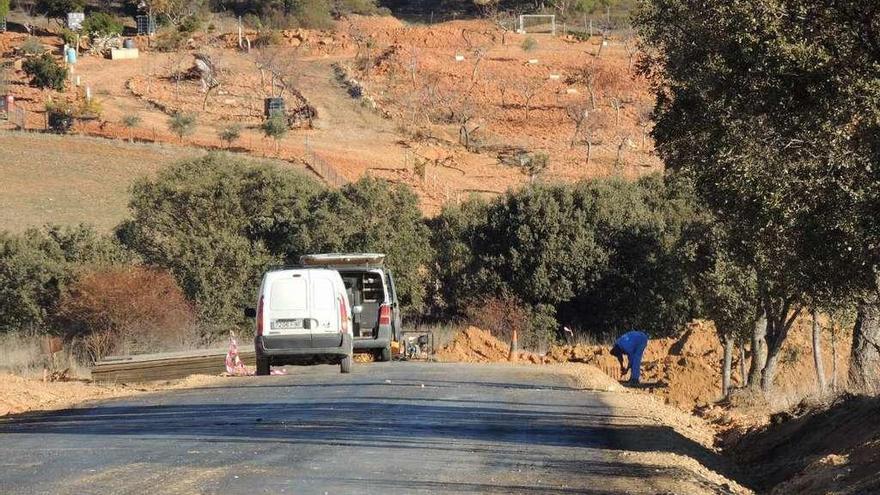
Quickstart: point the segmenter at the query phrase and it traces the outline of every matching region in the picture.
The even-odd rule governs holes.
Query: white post
[[[238,45],[241,50],[243,47],[243,42],[242,37],[243,39],[242,26],[242,18],[243,17],[239,16],[238,21]]]
[[[91,100],[91,90],[89,86],[86,86],[85,91],[85,97],[87,102],[90,102]]]

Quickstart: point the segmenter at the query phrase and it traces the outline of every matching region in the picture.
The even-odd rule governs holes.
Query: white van
[[[258,296],[257,308],[246,308],[245,315],[256,319],[255,345],[257,369],[257,375],[269,375],[270,365],[305,364],[320,362],[340,363],[341,373],[349,373],[351,369],[353,349],[351,310],[343,280],[337,271],[329,269],[311,268],[285,269],[269,270],[263,277]]]

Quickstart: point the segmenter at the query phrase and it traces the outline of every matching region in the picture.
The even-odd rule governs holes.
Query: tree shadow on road
[[[717,455],[666,426],[639,423],[638,418],[616,415],[599,404],[583,402],[578,406],[561,400],[558,390],[554,399],[542,404],[535,401],[494,403],[481,400],[436,400],[428,397],[400,398],[365,397],[297,401],[284,399],[295,396],[295,385],[287,396],[276,393],[266,402],[203,403],[158,405],[118,405],[113,403],[85,409],[26,415],[0,420],[0,435],[14,433],[19,441],[29,435],[73,435],[81,437],[77,442],[96,441],[109,444],[118,436],[123,443],[132,438],[167,441],[236,444],[245,449],[267,446],[307,448],[315,446],[378,449],[424,455],[425,449],[454,456],[478,451],[487,463],[501,470],[537,466],[566,478],[585,472],[617,477],[645,477],[668,476],[662,466],[648,466],[616,459],[617,451],[668,452],[693,458],[714,471],[731,475]],[[424,481],[383,480],[401,490],[408,488],[431,491]],[[465,482],[458,487],[446,483],[447,491],[489,491]],[[552,493],[510,485],[498,493]],[[569,493],[605,493],[600,491],[576,490]],[[591,459],[585,460],[585,452],[592,452]]]

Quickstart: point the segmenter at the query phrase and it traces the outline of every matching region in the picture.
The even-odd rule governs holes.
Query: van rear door
[[[312,270],[310,278],[311,297],[310,301],[311,321],[310,327],[313,347],[332,347],[339,346],[342,338],[341,321],[343,310],[340,306],[345,306],[346,302],[340,288],[333,282],[340,277],[337,272],[329,270]]]
[[[282,271],[271,273],[266,282],[268,292],[267,325],[264,331],[265,336],[303,336],[303,344],[307,346],[310,339],[310,293],[309,289],[310,279],[308,271]]]

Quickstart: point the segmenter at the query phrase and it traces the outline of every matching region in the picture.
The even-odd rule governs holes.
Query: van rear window
[[[336,300],[334,293],[333,286],[330,280],[324,279],[317,279],[313,280],[313,287],[312,294],[314,299],[313,304],[315,310],[331,310],[335,308]]]
[[[306,280],[301,276],[296,278],[285,278],[276,280],[271,284],[270,293],[270,310],[308,310],[307,301]]]

